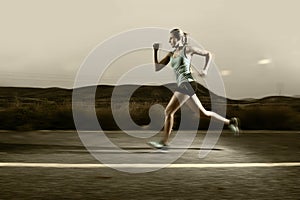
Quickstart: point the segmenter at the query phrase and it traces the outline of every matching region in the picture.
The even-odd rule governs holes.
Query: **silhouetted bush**
[[[13,106],[8,108],[4,111],[0,111],[0,119],[1,123],[0,125],[0,129],[9,130],[21,130],[19,131],[35,130],[59,129],[63,130],[68,129],[75,129],[73,121],[72,111],[70,106],[62,105],[44,104],[42,105],[25,105]]]
[[[237,116],[241,119],[241,129],[252,130],[262,129],[273,130],[299,130],[300,118],[299,113],[288,106],[280,105],[278,106],[274,105],[270,106],[263,105],[259,106],[249,106],[242,109],[237,112],[235,112]]]

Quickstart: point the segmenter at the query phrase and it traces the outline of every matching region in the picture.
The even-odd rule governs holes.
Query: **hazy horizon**
[[[120,86],[145,86],[156,87],[163,86],[167,85],[172,84],[176,85],[178,83],[174,82],[171,82],[173,83],[160,84],[154,85],[156,84],[145,84],[141,85],[132,83],[133,84],[112,85],[114,84],[104,84],[94,85],[84,86],[77,88],[72,88],[58,87],[52,86],[54,87],[49,86],[43,87],[34,86],[36,87],[15,86],[0,86],[0,88],[14,88],[33,89],[50,89],[55,88],[65,90],[70,90],[83,88],[90,87],[107,86],[111,87]],[[262,99],[270,97],[285,97],[296,98],[300,98],[300,95],[279,95],[273,94],[275,95],[270,95],[255,97],[239,97],[241,98],[230,97],[226,95],[225,98],[232,100],[238,100],[257,99]],[[208,90],[209,89],[205,86],[201,84],[204,88]],[[221,96],[223,95],[218,95]]]

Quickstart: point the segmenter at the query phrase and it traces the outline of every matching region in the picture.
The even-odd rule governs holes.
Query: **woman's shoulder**
[[[190,52],[194,50],[194,47],[190,45],[186,45],[185,47],[185,51],[188,52]]]
[[[190,54],[191,55],[195,53],[200,55],[204,54],[203,55],[207,53],[208,51],[205,50],[196,46],[187,46],[186,49],[186,54]]]
[[[191,55],[194,51],[194,47],[190,45],[185,45],[183,51],[183,53],[186,57],[191,56]]]
[[[169,51],[167,55],[168,56],[173,56],[174,52],[175,51]]]

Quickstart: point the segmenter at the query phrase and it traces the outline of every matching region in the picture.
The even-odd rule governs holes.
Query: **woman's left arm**
[[[212,55],[209,51],[201,49],[197,47],[189,47],[188,50],[188,54],[189,52],[191,56],[195,54],[197,55],[204,56],[205,58],[205,64],[200,75],[207,75],[207,72],[210,65],[212,59]]]

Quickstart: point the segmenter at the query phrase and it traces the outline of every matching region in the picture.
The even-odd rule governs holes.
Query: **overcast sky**
[[[57,87],[72,88],[75,76],[85,57],[99,44],[111,36],[130,29],[146,27],[157,27],[168,28],[179,27],[189,32],[192,38],[196,40],[206,49],[214,53],[214,61],[223,75],[224,82],[227,96],[232,98],[261,97],[278,94],[291,96],[300,95],[300,67],[300,28],[299,24],[300,14],[299,10],[300,4],[299,0],[183,0],[102,0],[0,0],[0,15],[1,33],[0,42],[0,86]],[[135,65],[130,60],[139,60],[143,63],[152,62],[152,52],[148,51],[144,56],[131,55],[119,65]],[[107,78],[115,76],[115,70],[106,73]],[[172,72],[167,70],[163,73]]]

